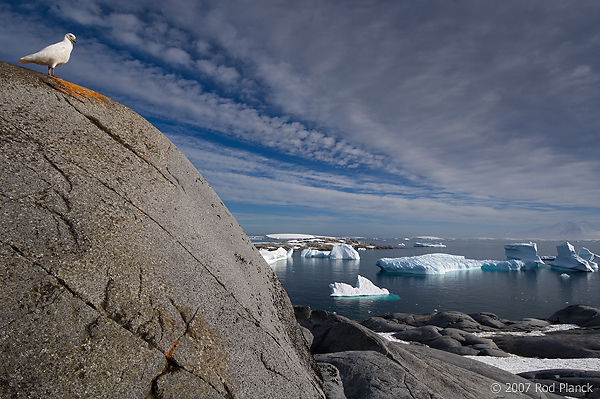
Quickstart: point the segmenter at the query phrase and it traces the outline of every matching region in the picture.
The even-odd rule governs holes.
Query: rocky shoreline
[[[296,252],[309,248],[315,249],[321,251],[328,251],[338,244],[347,244],[358,250],[363,249],[396,249],[400,247],[366,242],[353,238],[321,237],[313,237],[309,238],[300,238],[285,240],[272,240],[268,241],[254,242],[254,246],[258,249],[265,249],[271,251],[280,248],[284,248],[286,251],[292,249]]]
[[[526,372],[515,375],[461,355],[506,357],[519,356],[534,358],[600,358],[600,308],[583,305],[573,305],[556,312],[546,319],[529,318],[517,321],[503,319],[493,314],[484,312],[472,314],[450,311],[439,312],[423,315],[396,313],[366,319],[359,323],[338,315],[295,305],[295,314],[312,352],[320,366],[331,398],[388,397],[410,397],[415,389],[435,395],[449,383],[439,376],[427,379],[422,373],[433,364],[449,373],[463,374],[462,383],[465,389],[479,389],[466,386],[469,373],[473,373],[489,380],[483,384],[499,388],[498,396],[486,396],[494,391],[481,392],[479,397],[553,397],[600,398],[600,371],[557,369]],[[509,392],[512,385],[533,388],[528,392]],[[553,327],[571,325],[568,331]],[[382,337],[383,333],[394,338],[390,341]],[[409,364],[416,361],[414,370]],[[446,392],[440,397],[448,397]]]

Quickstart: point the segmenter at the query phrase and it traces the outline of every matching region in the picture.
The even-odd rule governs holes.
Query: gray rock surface
[[[477,322],[482,325],[488,327],[499,329],[505,328],[508,321],[500,318],[496,315],[492,313],[484,312],[479,312],[477,313],[469,314],[470,317]]]
[[[475,321],[472,317],[466,314],[460,312],[454,311],[443,311],[435,314],[426,324],[429,325],[436,326],[444,328],[452,328],[461,329],[465,331],[477,331],[481,330],[481,325]]]
[[[398,332],[403,331],[414,328],[414,327],[401,323],[396,320],[392,320],[381,317],[372,317],[362,321],[360,324],[368,328],[373,331],[378,332]]]
[[[156,398],[207,397],[250,398],[324,398],[320,373],[294,317],[288,296],[269,267],[203,177],[166,137],[130,109],[82,87],[10,64],[0,63],[0,316],[0,397],[33,398]]]
[[[400,398],[404,397],[429,398],[520,398],[528,397],[547,398],[555,396],[532,392],[528,395],[517,393],[510,393],[503,390],[497,394],[491,391],[493,384],[518,383],[526,380],[502,370],[450,353],[423,346],[406,345],[389,342],[364,326],[344,317],[320,310],[309,312],[304,308],[296,312],[296,316],[300,315],[301,325],[310,330],[314,337],[311,348],[318,362],[334,365],[339,371],[346,398]]]
[[[522,337],[500,336],[493,337],[494,341],[499,348],[507,352],[521,356],[529,357],[550,358],[600,358],[600,329],[578,329],[576,330],[560,331],[548,333],[544,336],[526,336]]]
[[[318,363],[324,383],[324,390],[326,394],[326,399],[347,399],[344,391],[344,387],[343,383],[342,378],[338,369],[333,364],[324,362],[320,362]]]
[[[401,313],[394,313],[379,317],[372,317],[361,322],[362,325],[377,332],[394,332],[394,337],[404,341],[417,342],[438,349],[461,355],[506,356],[512,354],[529,357],[554,358],[573,358],[600,357],[600,309],[585,305],[573,305],[556,312],[546,320],[533,318],[526,318],[516,321],[502,319],[494,314],[482,312],[469,315],[454,311],[446,311],[422,315],[416,315]],[[550,332],[529,336],[505,333],[516,333],[543,331],[553,323],[574,324],[583,327],[574,330]],[[487,338],[482,338],[472,334],[478,332],[493,333]]]
[[[554,314],[549,317],[549,321],[556,323],[576,324],[582,327],[600,327],[600,309],[591,306],[583,305],[571,305],[554,313]]]
[[[475,335],[456,328],[443,328],[431,325],[427,325],[420,327],[415,327],[411,329],[396,333],[393,336],[398,339],[405,341],[418,342],[433,348],[443,350],[461,355],[503,356],[510,356],[509,354],[499,349],[492,339],[482,338]]]
[[[571,369],[548,369],[544,370],[520,373],[519,375],[537,384],[544,384],[546,391],[553,391],[559,394],[573,398],[584,398],[595,399],[600,398],[600,371],[573,370]]]

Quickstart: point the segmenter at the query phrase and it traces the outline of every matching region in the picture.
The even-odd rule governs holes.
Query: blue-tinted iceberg
[[[380,288],[375,285],[368,279],[358,275],[356,287],[352,287],[351,285],[344,283],[340,283],[336,282],[329,285],[331,292],[331,296],[373,296],[388,295],[390,294],[388,290],[384,288]]]
[[[552,268],[564,270],[566,269],[571,270],[591,272],[595,271],[597,268],[597,264],[584,259],[576,254],[573,246],[568,242],[557,246],[558,255],[552,263]]]
[[[360,259],[360,255],[351,245],[347,244],[337,244],[329,251],[322,251],[310,248],[305,249],[302,251],[300,256],[306,258],[321,258],[344,259],[356,260]]]
[[[440,248],[444,248],[447,246],[441,243],[429,243],[415,242],[414,245],[414,247],[427,247]]]
[[[541,264],[545,264],[538,255],[537,251],[537,247],[536,243],[532,242],[524,242],[522,243],[517,243],[509,244],[505,245],[505,254],[508,260],[519,260],[524,262],[523,268],[534,268]]]
[[[477,268],[481,268],[485,262],[496,262],[494,261],[475,260],[467,259],[463,256],[438,253],[408,257],[392,258],[382,258],[377,261],[376,265],[386,272],[411,273],[414,274],[443,274],[449,271],[463,270]]]
[[[600,256],[591,252],[590,250],[584,247],[583,247],[578,251],[578,256],[587,261],[590,262],[597,264],[600,260]]]
[[[510,271],[515,270],[520,270],[526,268],[526,263],[520,260],[510,259],[512,260],[500,261],[484,261],[483,265],[481,266],[482,270]]]
[[[358,252],[349,244],[339,244],[334,246],[330,252],[329,257],[333,259],[344,259],[359,260],[360,256]]]
[[[273,251],[269,251],[265,249],[260,249],[259,252],[263,257],[268,264],[271,264],[281,260],[284,260],[292,256],[293,252],[293,248],[287,251],[283,248],[279,248]]]
[[[329,257],[330,251],[322,251],[311,248],[307,248],[303,250],[302,251],[300,256],[306,258],[322,258]]]

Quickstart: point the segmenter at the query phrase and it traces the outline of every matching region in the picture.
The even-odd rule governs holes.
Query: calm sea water
[[[517,320],[527,317],[546,318],[556,311],[572,304],[585,304],[600,307],[600,273],[569,272],[571,277],[567,279],[559,277],[564,272],[545,267],[531,271],[491,271],[473,270],[449,272],[442,275],[426,275],[392,274],[381,272],[376,263],[378,258],[412,256],[430,253],[444,253],[464,256],[470,259],[482,259],[505,260],[504,244],[519,242],[514,240],[473,240],[458,239],[443,241],[447,248],[417,248],[413,246],[414,241],[406,241],[406,249],[360,251],[361,260],[336,260],[321,258],[301,258],[297,252],[290,260],[277,262],[271,266],[287,291],[293,304],[330,311],[357,320],[393,312],[401,312],[421,314],[445,310],[453,310],[469,313],[484,311],[494,313],[503,318]],[[355,286],[358,274],[369,279],[376,285],[388,290],[399,297],[394,300],[378,299],[374,297],[362,297],[338,298],[330,296],[329,283],[344,282]],[[539,255],[556,255],[556,246],[564,241],[536,241]],[[600,255],[600,241],[570,241],[578,252],[582,246]],[[396,245],[403,240],[380,240],[374,242]]]

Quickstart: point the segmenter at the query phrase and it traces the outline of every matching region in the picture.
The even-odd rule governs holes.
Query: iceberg
[[[508,260],[520,260],[524,262],[524,268],[534,268],[541,264],[545,264],[544,263],[537,253],[537,244],[533,242],[525,242],[521,243],[517,243],[509,244],[505,245],[505,254]]]
[[[360,256],[358,252],[349,244],[337,244],[329,251],[321,251],[316,249],[310,248],[305,249],[302,251],[300,256],[306,258],[323,258],[342,259],[346,259],[359,260]]]
[[[388,290],[384,288],[380,288],[375,285],[368,279],[359,275],[358,275],[356,287],[352,287],[351,285],[344,283],[340,283],[336,282],[329,285],[331,292],[331,296],[345,296],[343,297],[352,296],[375,296],[388,295],[390,294]]]
[[[500,261],[484,261],[481,267],[483,271],[484,270],[506,271],[519,270],[526,268],[527,263],[520,260],[510,259],[512,260]]]
[[[329,257],[333,259],[346,259],[359,260],[360,256],[358,252],[349,244],[338,244],[334,246],[330,252]]]
[[[375,264],[384,271],[389,272],[421,274],[443,274],[449,271],[462,270],[477,268],[481,268],[485,262],[493,262],[495,261],[474,260],[466,259],[464,256],[439,253],[408,257],[392,258],[381,258]]]
[[[564,270],[566,269],[571,270],[594,272],[597,268],[597,264],[584,259],[576,254],[573,246],[568,242],[557,246],[558,255],[552,263],[552,268]]]
[[[282,240],[303,239],[313,239],[317,237],[313,235],[301,234],[268,234],[265,236],[271,239]]]
[[[284,260],[292,256],[293,252],[293,248],[287,251],[283,248],[278,248],[277,250],[271,251],[264,249],[260,249],[259,252],[263,257],[268,264],[271,264],[281,260]]]
[[[414,243],[414,247],[425,247],[440,248],[444,248],[447,246],[441,243],[434,244],[430,243],[426,243],[416,242]]]
[[[584,247],[583,247],[578,251],[578,256],[585,260],[594,264],[596,264],[596,270],[598,261],[600,261],[600,256],[591,252],[590,250]],[[592,267],[594,267],[593,264]]]
[[[322,258],[329,257],[329,255],[330,251],[322,251],[311,248],[307,248],[303,250],[302,251],[300,256],[306,258]]]

